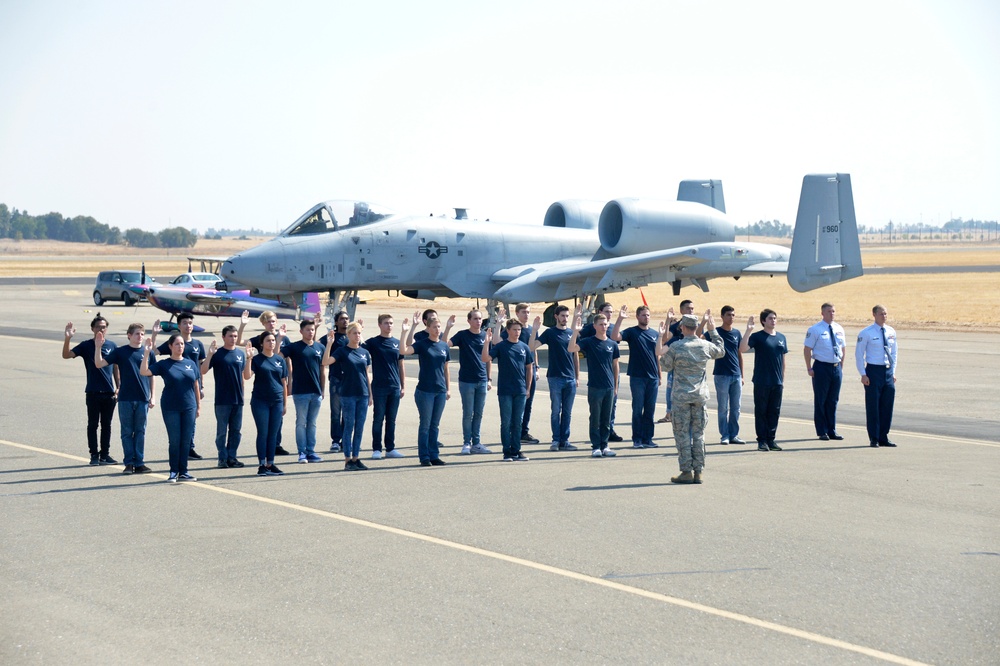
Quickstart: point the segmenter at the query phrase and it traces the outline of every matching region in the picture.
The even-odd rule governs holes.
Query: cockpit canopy
[[[315,206],[302,216],[282,233],[283,236],[297,236],[321,234],[371,224],[397,214],[393,211],[380,205],[363,202],[336,200],[321,203]]]

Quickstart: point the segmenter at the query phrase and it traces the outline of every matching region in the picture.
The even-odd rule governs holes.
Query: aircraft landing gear
[[[331,290],[324,315],[325,320],[330,323],[333,323],[335,313],[341,310],[345,310],[349,317],[350,321],[354,321],[357,306],[360,301],[357,288],[349,290]]]

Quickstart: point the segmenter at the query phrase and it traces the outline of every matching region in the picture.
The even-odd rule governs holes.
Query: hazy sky
[[[772,219],[793,223],[802,176],[808,172],[851,172],[859,224],[939,223],[953,217],[1000,218],[1000,7],[995,1],[706,2],[468,2],[284,2],[0,0],[0,201],[34,214],[90,215],[120,228],[283,228],[318,200],[363,199],[424,214],[464,205],[473,216],[537,223],[551,202],[566,198],[610,199],[621,195],[673,199],[683,178],[722,178],[728,211],[738,222]]]

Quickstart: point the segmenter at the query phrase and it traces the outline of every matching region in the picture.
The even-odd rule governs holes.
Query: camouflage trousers
[[[674,401],[672,406],[671,417],[680,471],[700,471],[704,468],[705,456],[704,432],[707,419],[707,409],[705,405],[700,403],[679,403]]]

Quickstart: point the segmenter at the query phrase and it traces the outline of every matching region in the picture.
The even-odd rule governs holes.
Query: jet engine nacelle
[[[725,214],[711,207],[698,203],[683,201],[663,201],[632,199],[617,199],[606,203],[600,215],[598,228],[600,242],[604,251],[613,256],[626,256],[660,249],[714,242],[735,242],[735,226]]]
[[[566,200],[553,203],[548,209],[544,218],[543,226],[585,229],[597,229],[599,217],[603,206],[603,202],[586,200]]]

